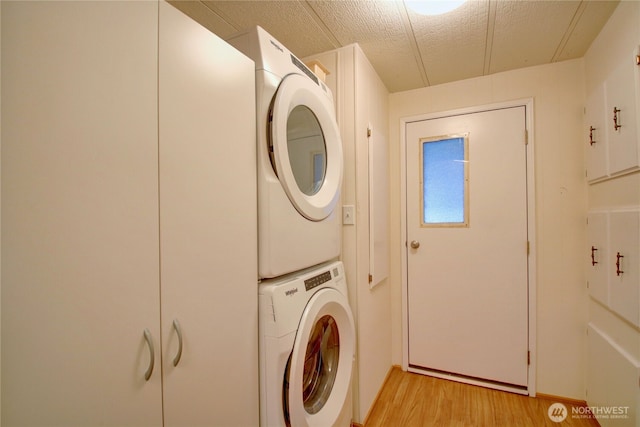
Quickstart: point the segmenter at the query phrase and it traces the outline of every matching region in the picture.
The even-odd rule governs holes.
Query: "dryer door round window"
[[[331,100],[320,87],[306,76],[295,74],[284,77],[276,93],[271,109],[270,149],[272,156],[272,163],[281,184],[289,199],[298,212],[306,218],[313,221],[321,221],[332,213],[337,203],[341,184],[343,163],[341,141]]]
[[[304,311],[299,325],[285,380],[284,401],[285,418],[290,426],[326,426],[333,425],[339,416],[345,401],[350,383],[355,342],[355,332],[352,315],[346,299],[342,294],[334,289],[326,288],[319,291],[312,297]]]

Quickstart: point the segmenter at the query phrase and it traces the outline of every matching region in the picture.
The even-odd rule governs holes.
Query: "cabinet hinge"
[[[530,351],[528,351],[527,354],[527,365],[529,366],[531,363],[530,355]]]
[[[368,282],[371,283],[372,283],[373,279],[373,277],[370,273],[368,276]]]
[[[530,255],[530,243],[528,240],[526,243],[526,250],[527,256]]]
[[[529,140],[528,135],[528,130],[525,130],[524,133],[524,139],[525,145],[528,145],[528,138]]]
[[[372,135],[372,131],[371,127],[367,127],[367,138],[370,138]]]

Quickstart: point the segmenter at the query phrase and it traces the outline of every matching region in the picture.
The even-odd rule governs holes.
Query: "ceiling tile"
[[[519,68],[547,63],[551,61],[571,22],[574,15],[580,4],[578,1],[499,1],[497,7],[490,69],[490,73],[494,73]]]
[[[212,32],[223,38],[227,37],[237,32],[238,30],[224,20],[201,2],[196,0],[183,0],[175,1],[168,1],[174,6]]]
[[[409,16],[429,82],[432,85],[474,77],[483,74],[488,22],[489,3],[485,0],[466,3],[452,12],[436,16],[425,16],[409,11]]]
[[[203,1],[204,5],[220,16],[224,21],[236,29],[236,32],[245,30],[257,25],[261,26],[275,38],[281,42],[298,57],[304,57],[309,55],[327,51],[339,47],[324,32],[322,26],[317,23],[314,16],[309,13],[303,2],[299,1],[247,1],[243,0],[237,1],[228,1]],[[220,37],[227,37],[231,34],[225,34]],[[216,34],[221,35],[216,30]]]
[[[585,3],[586,7],[570,36],[564,48],[559,54],[557,58],[559,61],[583,57],[589,47],[617,6],[619,2],[607,1],[589,1]]]
[[[357,42],[390,92],[400,91],[423,86],[421,75],[399,12],[397,2],[385,0],[352,0],[348,1],[311,1],[309,4],[342,46]]]

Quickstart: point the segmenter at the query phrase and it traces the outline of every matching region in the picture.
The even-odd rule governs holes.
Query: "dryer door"
[[[320,427],[333,426],[338,418],[345,403],[350,385],[355,344],[355,332],[353,318],[346,297],[333,288],[324,288],[317,292],[308,303],[304,311],[299,325],[288,368],[284,394],[284,412],[287,425],[298,427]]]
[[[278,88],[271,108],[270,131],[270,152],[272,165],[289,199],[299,213],[309,220],[320,221],[332,214],[338,200],[343,170],[342,144],[331,99],[320,86],[304,75],[292,74],[285,77]]]

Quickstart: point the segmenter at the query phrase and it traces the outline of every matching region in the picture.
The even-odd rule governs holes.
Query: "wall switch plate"
[[[352,205],[345,205],[342,207],[343,217],[343,225],[355,225],[355,207]]]

